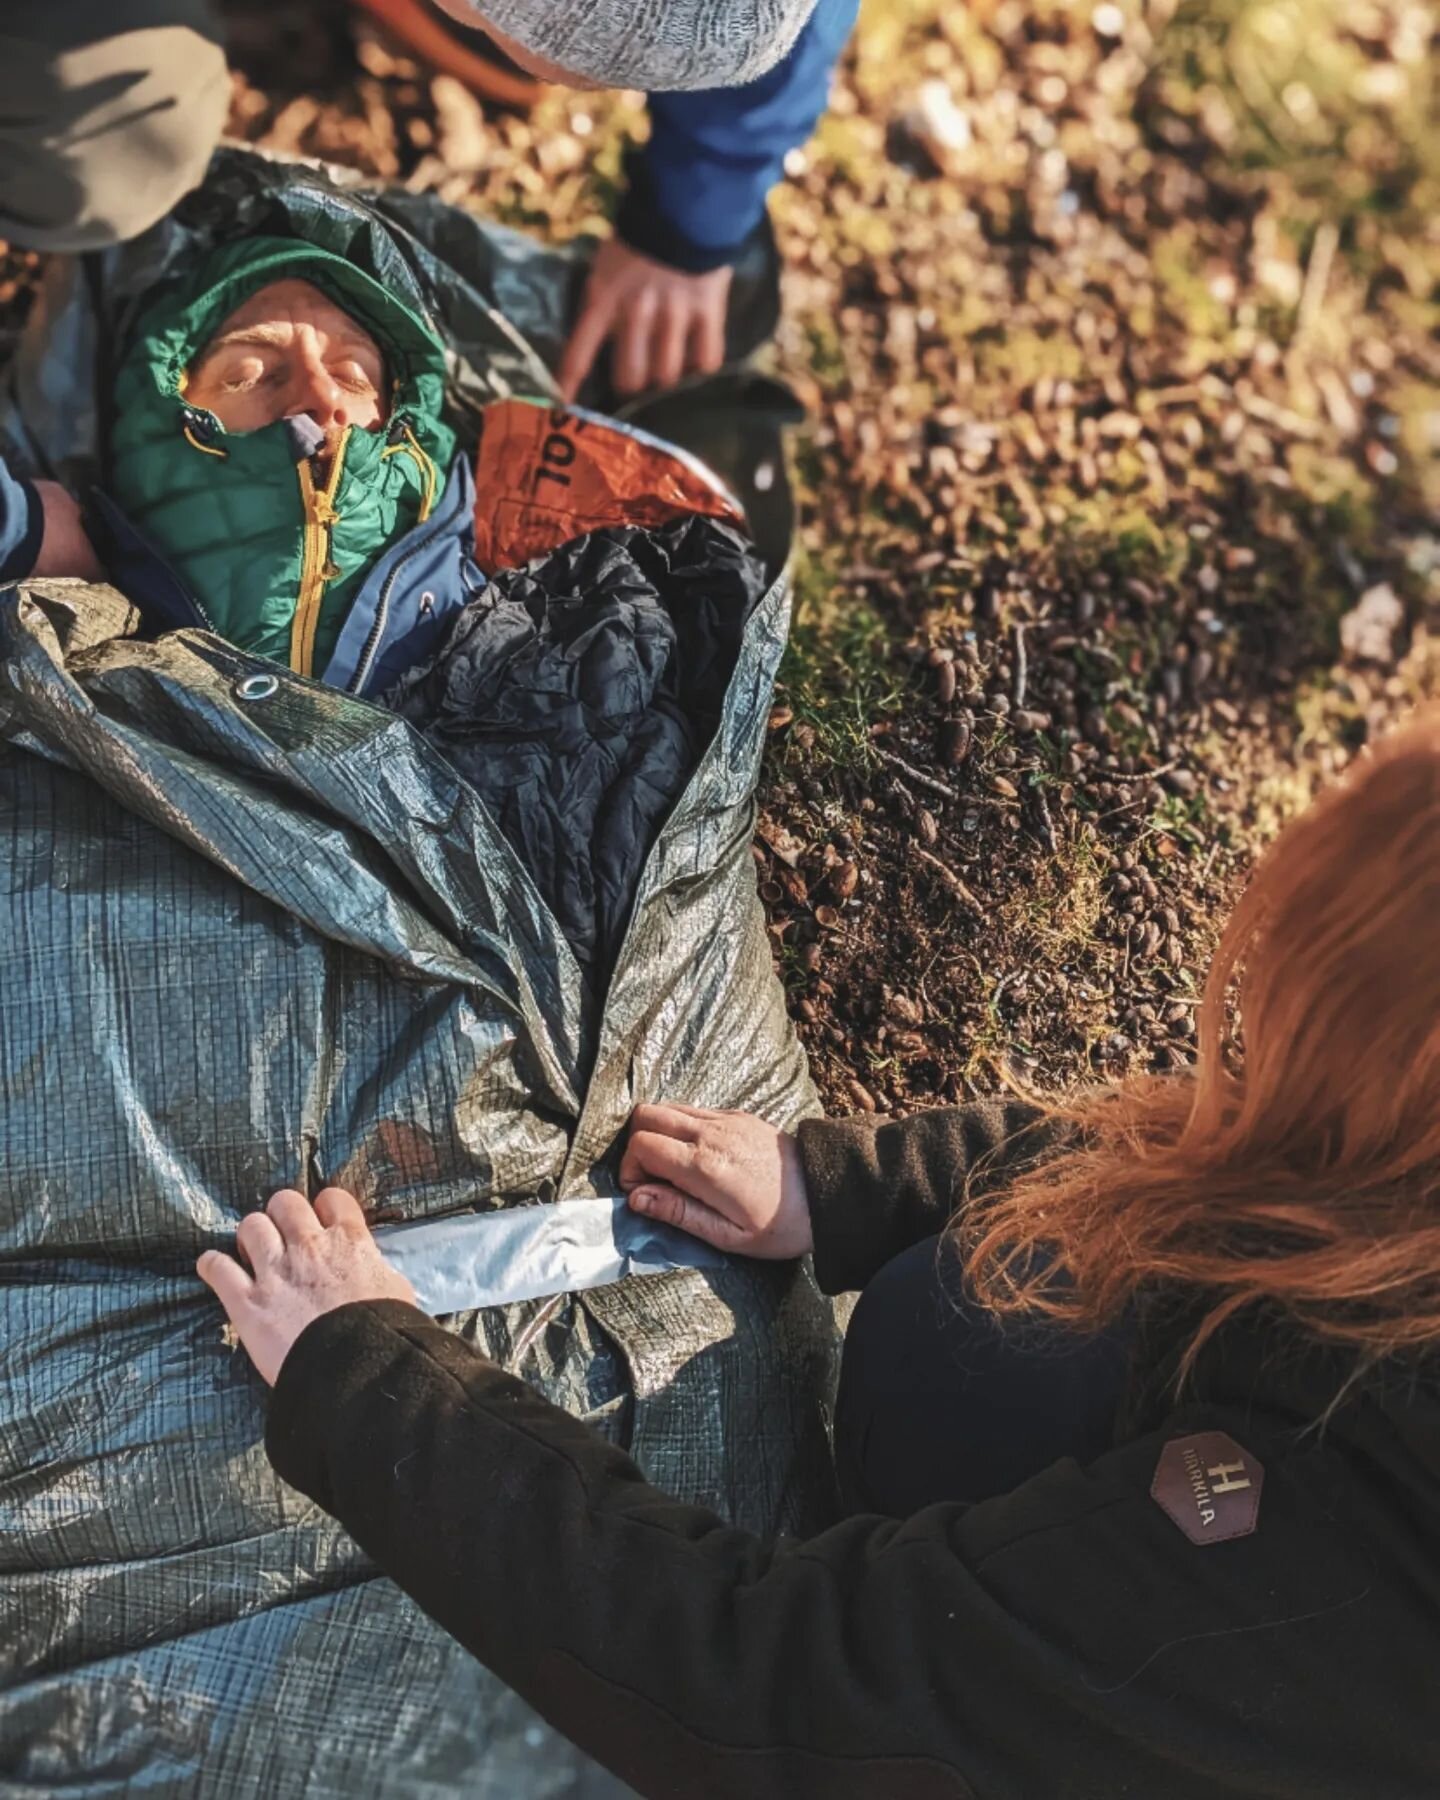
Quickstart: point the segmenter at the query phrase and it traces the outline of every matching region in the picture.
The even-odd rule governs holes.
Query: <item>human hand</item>
[[[416,1303],[411,1283],[386,1263],[372,1237],[359,1203],[346,1191],[330,1187],[321,1192],[313,1205],[296,1190],[281,1190],[272,1197],[265,1211],[245,1215],[237,1229],[237,1243],[250,1268],[220,1250],[207,1250],[197,1259],[197,1272],[221,1302],[241,1342],[267,1384],[274,1385],[286,1356],[306,1326],[320,1315],[352,1302],[385,1299]]]
[[[667,1105],[637,1106],[619,1173],[632,1210],[676,1226],[721,1249],[760,1258],[787,1259],[806,1254],[813,1246],[809,1202],[796,1138],[747,1113]]]
[[[72,577],[89,581],[103,580],[104,573],[83,525],[81,508],[73,496],[57,481],[36,480],[33,485],[40,499],[44,518],[43,538],[31,574],[36,577]]]
[[[559,370],[559,383],[566,402],[573,402],[605,341],[612,340],[612,383],[620,395],[673,386],[686,374],[714,372],[724,361],[726,313],[733,270],[727,266],[693,275],[652,260],[615,237],[601,243],[591,268],[582,304]]]

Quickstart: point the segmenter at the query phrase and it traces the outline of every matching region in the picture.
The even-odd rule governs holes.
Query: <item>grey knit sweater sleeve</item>
[[[798,1137],[812,1216],[815,1273],[822,1290],[832,1294],[861,1288],[884,1263],[911,1245],[943,1230],[967,1198],[990,1191],[1024,1165],[1056,1152],[1072,1136],[1069,1127],[1050,1121],[1039,1108],[1019,1100],[997,1099],[961,1107],[931,1109],[896,1121],[869,1118],[807,1120],[800,1125]]]

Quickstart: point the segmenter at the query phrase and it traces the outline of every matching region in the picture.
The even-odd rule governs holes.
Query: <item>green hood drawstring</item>
[[[378,557],[434,510],[454,453],[455,439],[442,417],[445,365],[444,345],[424,318],[353,264],[300,240],[252,236],[213,251],[188,289],[161,301],[144,314],[118,368],[109,485],[118,504],[183,578],[214,631],[309,676],[323,674],[351,604]],[[187,372],[226,316],[261,287],[291,277],[310,281],[372,333],[385,356],[393,393],[390,415],[381,431],[346,430],[322,479],[316,454],[322,439],[312,420],[291,418],[243,435],[227,433],[212,413],[185,402]]]

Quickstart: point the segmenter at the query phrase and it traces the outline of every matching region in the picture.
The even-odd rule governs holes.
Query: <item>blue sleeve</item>
[[[12,582],[30,574],[38,557],[44,533],[44,517],[39,495],[32,483],[16,479],[0,460],[0,584]]]
[[[761,222],[768,193],[782,175],[785,156],[809,137],[827,102],[832,71],[853,27],[859,0],[820,0],[788,56],[755,82],[735,88],[657,94],[650,96],[651,138],[630,166],[631,183],[617,219],[618,234],[632,247],[674,267],[698,273],[729,263]]]

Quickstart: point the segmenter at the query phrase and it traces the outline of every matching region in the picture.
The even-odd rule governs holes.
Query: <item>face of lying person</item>
[[[313,285],[300,279],[283,279],[261,288],[223,321],[189,374],[185,400],[214,414],[229,433],[251,432],[288,417],[308,413],[333,441],[346,426],[377,430],[386,418],[384,358],[374,337]]]

